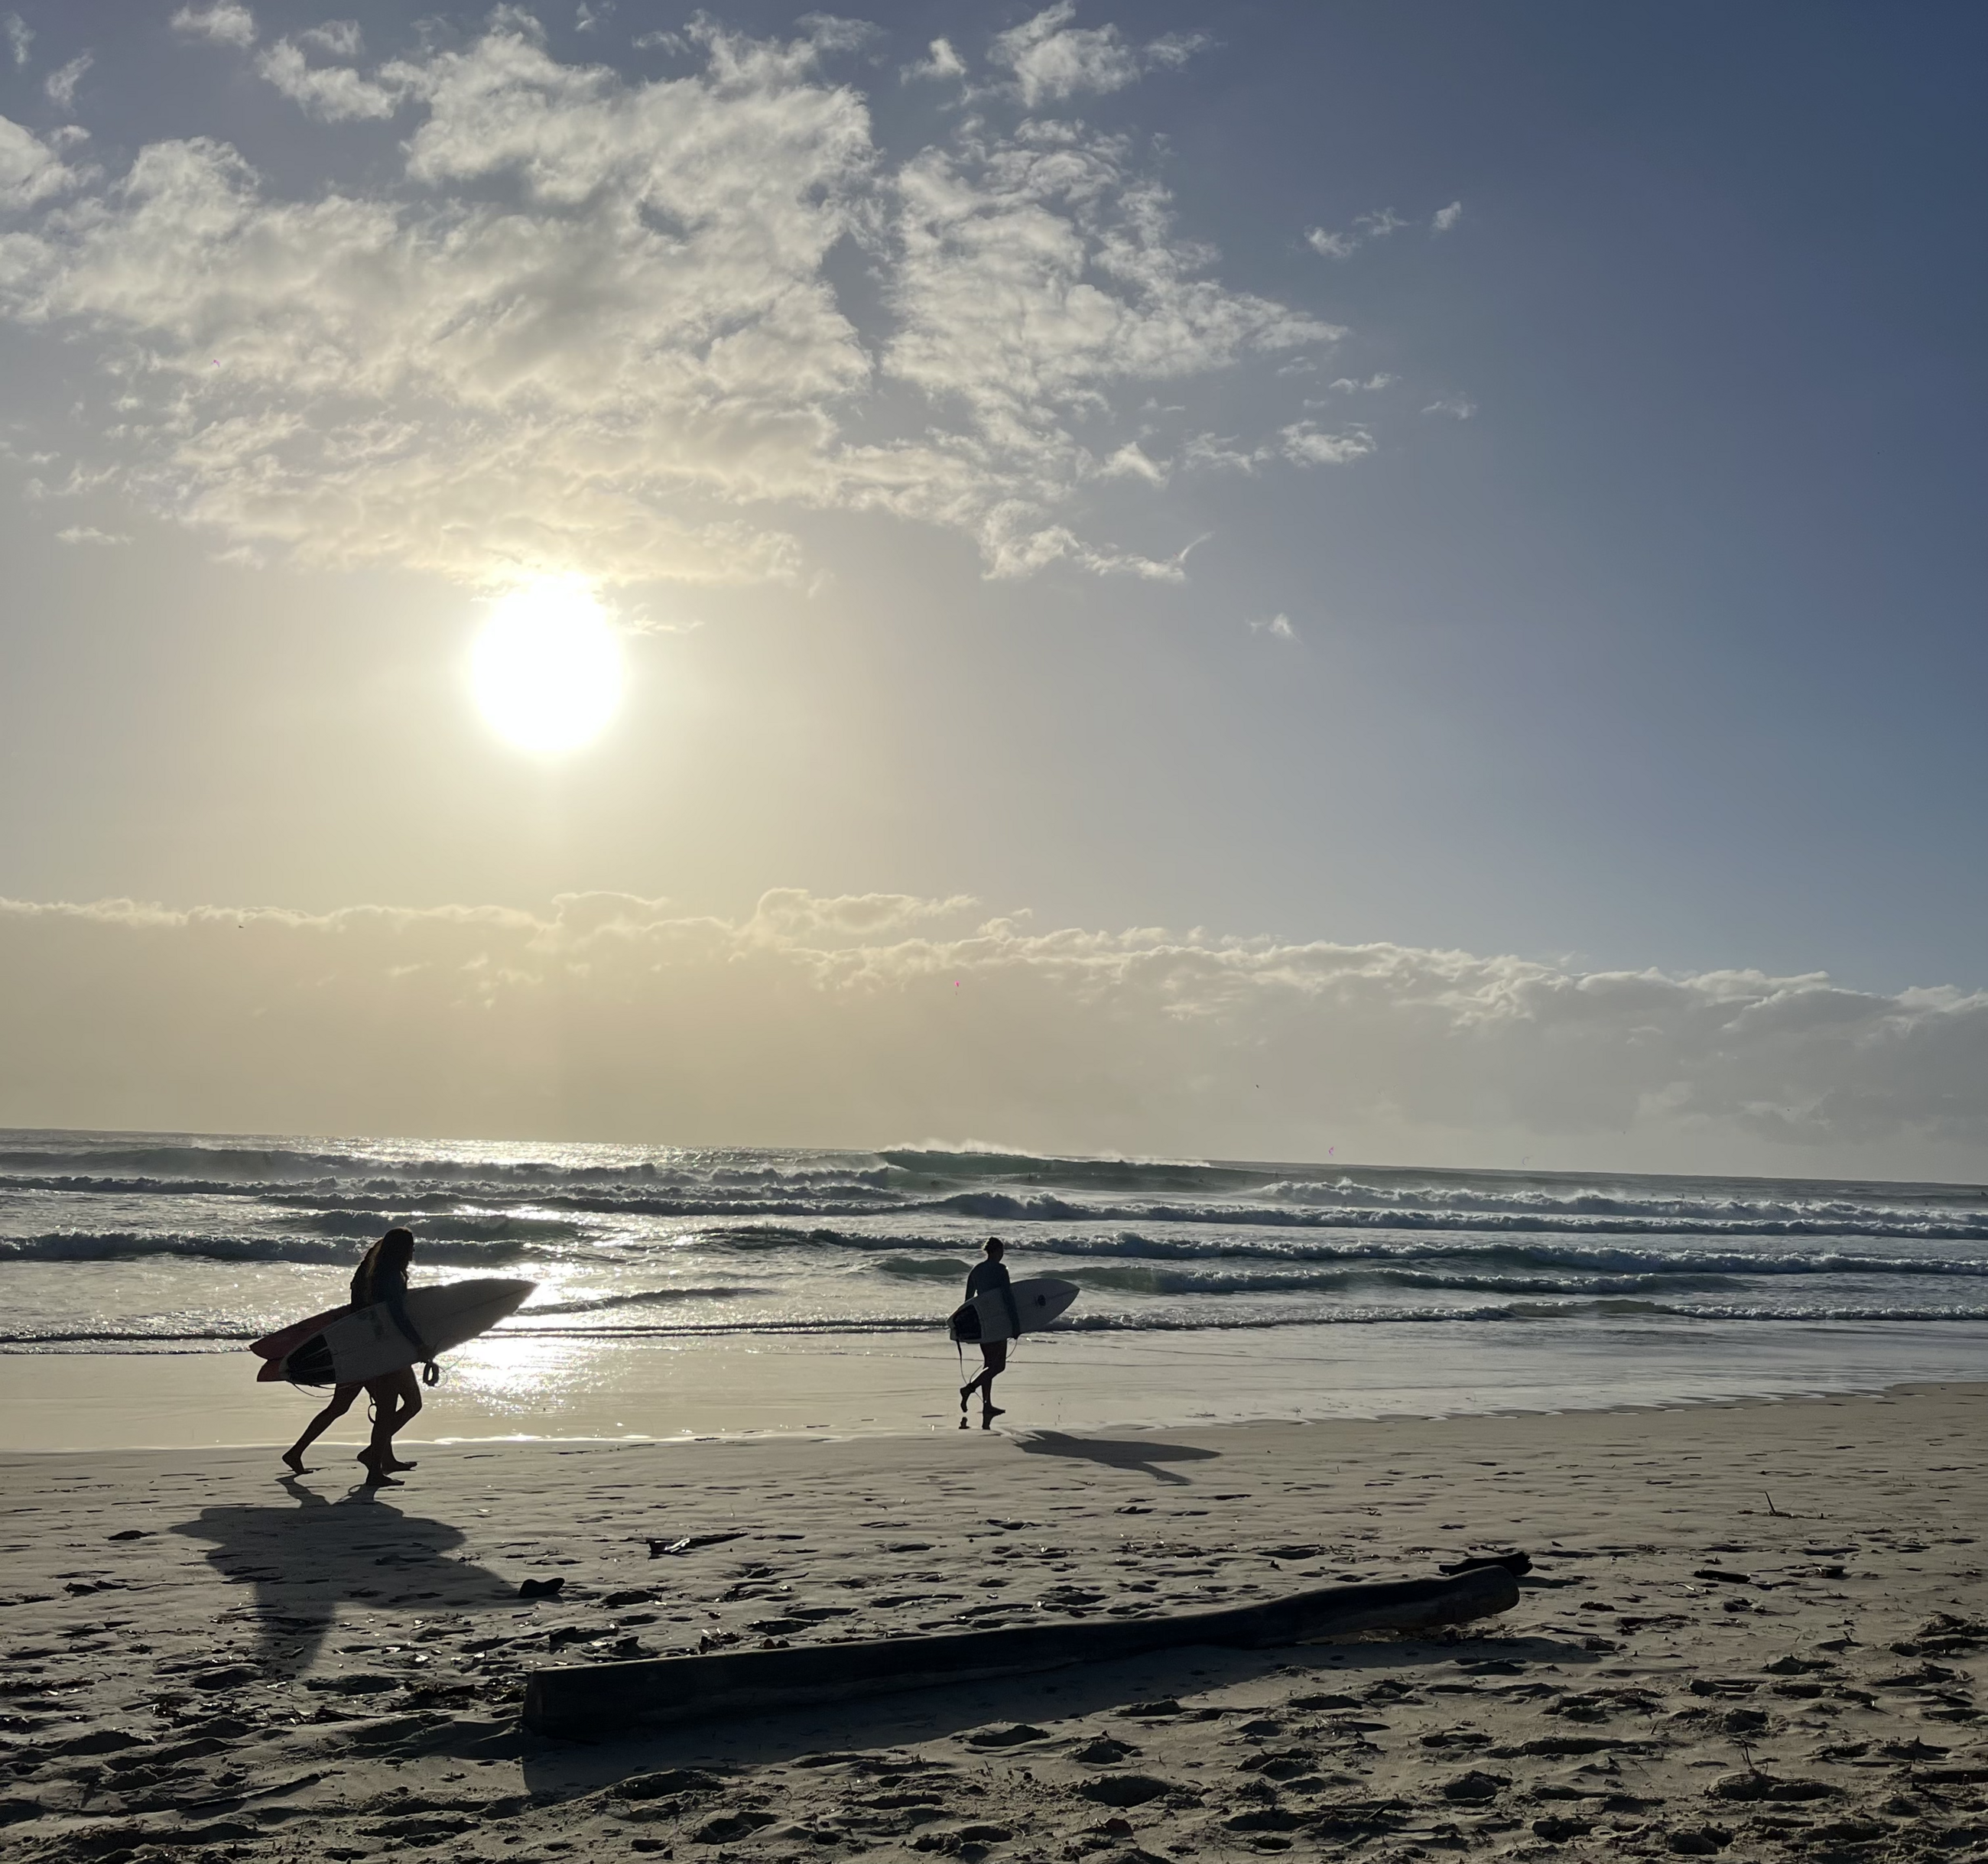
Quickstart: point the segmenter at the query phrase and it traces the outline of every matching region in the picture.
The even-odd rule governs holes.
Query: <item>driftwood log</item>
[[[1069,1622],[945,1636],[822,1645],[540,1669],[529,1677],[522,1717],[529,1729],[561,1737],[595,1735],[644,1722],[680,1721],[749,1711],[766,1711],[903,1690],[1037,1672],[1193,1646],[1252,1649],[1324,1641],[1375,1630],[1418,1630],[1461,1623],[1508,1609],[1520,1597],[1516,1577],[1503,1566],[1475,1569],[1449,1578],[1330,1586],[1248,1607],[1107,1622]]]

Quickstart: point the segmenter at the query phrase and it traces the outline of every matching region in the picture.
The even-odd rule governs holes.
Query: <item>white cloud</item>
[[[1252,633],[1265,633],[1278,638],[1295,641],[1298,638],[1295,627],[1286,615],[1280,612],[1266,619],[1251,620],[1249,625]]]
[[[1279,448],[1286,460],[1299,465],[1341,465],[1352,463],[1374,452],[1378,444],[1364,428],[1355,428],[1334,432],[1324,431],[1310,421],[1299,421],[1281,430]]]
[[[1129,441],[1105,460],[1098,469],[1101,477],[1133,477],[1156,485],[1165,484],[1168,475],[1165,467],[1151,458],[1136,441]]]
[[[1148,42],[1144,51],[1149,64],[1176,69],[1185,65],[1190,57],[1215,43],[1209,34],[1197,32],[1168,34]]]
[[[597,0],[590,5],[587,0],[580,0],[575,17],[576,29],[583,32],[593,31],[605,23],[614,12],[614,0]]]
[[[1320,256],[1333,259],[1347,259],[1365,242],[1388,237],[1411,222],[1389,209],[1378,209],[1355,216],[1354,232],[1335,232],[1315,226],[1306,231],[1306,243]],[[1436,217],[1438,231],[1446,231],[1462,211],[1460,203],[1441,211]]]
[[[1366,378],[1340,377],[1334,380],[1328,386],[1332,392],[1344,394],[1380,391],[1395,384],[1400,378],[1390,373],[1378,372]]]
[[[930,42],[927,57],[902,69],[900,81],[928,80],[948,81],[964,77],[967,67],[948,39],[940,37]]]
[[[0,116],[0,208],[19,209],[30,207],[69,187],[77,178],[74,171],[25,127]],[[0,245],[0,290],[15,260],[10,258],[4,245]]]
[[[933,900],[912,895],[875,893],[858,895],[818,896],[803,889],[781,888],[762,895],[742,934],[776,942],[837,942],[869,939],[890,934],[903,934],[931,922],[958,920],[979,905],[975,898],[964,895]]]
[[[363,51],[363,36],[358,22],[353,20],[333,20],[297,33],[297,42],[321,51],[333,58],[347,60],[357,59]]]
[[[9,13],[0,24],[0,31],[3,32],[15,65],[17,68],[24,67],[29,60],[34,32],[19,13]]]
[[[265,51],[256,62],[257,73],[310,115],[327,121],[386,118],[394,114],[406,98],[413,81],[412,73],[401,67],[388,67],[384,80],[365,79],[353,68],[341,65],[310,66],[297,43],[286,39]]]
[[[78,84],[94,62],[93,53],[86,50],[49,75],[43,84],[46,96],[60,109],[66,111],[73,109]]]
[[[1261,463],[1276,456],[1273,448],[1246,448],[1232,438],[1203,433],[1190,436],[1183,444],[1181,456],[1182,465],[1190,470],[1232,471],[1252,475]]]
[[[244,48],[255,42],[256,26],[250,8],[236,0],[215,0],[215,3],[201,9],[190,5],[182,6],[171,15],[171,25],[178,31],[218,42]]]
[[[1117,384],[1185,378],[1231,367],[1248,354],[1335,340],[1343,333],[1266,299],[1229,291],[1204,274],[1212,255],[1176,238],[1165,192],[1128,169],[1125,146],[1117,140],[1026,126],[1020,139],[955,154],[928,150],[902,171],[896,228],[902,251],[894,296],[901,327],[884,359],[890,373],[972,413],[975,449],[1006,462],[1018,485],[1051,486],[1093,457],[1073,428],[1110,411],[1108,391]],[[1026,560],[994,547],[996,567],[1014,573],[1046,558],[1038,533]],[[1127,567],[1073,547],[1067,553],[1099,567]]]
[[[1457,396],[1439,400],[1423,408],[1421,411],[1425,414],[1437,414],[1461,421],[1473,418],[1477,411],[1476,404],[1467,396]]]
[[[1178,577],[1178,556],[1136,555],[1083,535],[1075,509],[1084,488],[1111,477],[1165,480],[1137,443],[1151,390],[1337,340],[1338,328],[1219,282],[1212,251],[1181,236],[1169,199],[1124,138],[1035,121],[1006,135],[976,118],[952,142],[895,162],[876,145],[863,97],[818,75],[823,56],[860,43],[869,28],[816,16],[793,41],[752,41],[702,21],[684,39],[698,68],[649,83],[554,58],[531,21],[507,19],[475,42],[368,70],[309,63],[298,41],[278,41],[258,67],[309,111],[328,119],[414,112],[400,174],[367,189],[282,196],[230,147],[203,137],[153,143],[80,205],[15,238],[0,284],[0,317],[93,343],[117,400],[90,472],[212,534],[223,550],[326,566],[384,560],[485,584],[528,573],[578,573],[604,581],[799,577],[794,513],[869,510],[959,529],[976,540],[989,573],[1018,576],[1060,560],[1094,571]],[[883,283],[883,326],[860,330],[839,301],[827,261],[846,242],[859,245]],[[46,149],[14,131],[12,188],[25,202],[62,184]],[[1248,448],[1257,464],[1350,456],[1290,434]],[[316,29],[321,46],[358,49],[337,22]]]
[[[1431,222],[1432,232],[1438,234],[1446,233],[1457,225],[1463,215],[1463,205],[1459,199],[1435,211]]]
[[[1205,433],[1191,436],[1182,446],[1182,465],[1191,470],[1231,471],[1253,475],[1264,465],[1280,462],[1304,467],[1351,464],[1376,451],[1378,442],[1363,426],[1327,432],[1308,420],[1286,425],[1273,441],[1253,448],[1242,446],[1232,438]]]
[[[997,1132],[1038,1149],[1263,1158],[1323,1156],[1327,1143],[1428,1160],[1520,1152],[1532,1137],[1601,1165],[1632,1155],[1664,1167],[1980,1176],[1988,1152],[1988,995],[1939,989],[1861,993],[1818,977],[1581,971],[1518,959],[1401,946],[1031,927],[1013,917],[973,925],[971,902],[873,895],[834,900],[783,890],[741,922],[684,915],[660,902],[609,894],[568,897],[542,915],[493,907],[284,911],[0,903],[0,1120],[7,1125],[402,1133],[504,1132],[549,1138],[874,1145],[906,1132]]]
[[[1114,25],[1087,29],[1072,26],[1076,13],[1075,0],[1057,0],[1057,3],[995,39],[989,50],[992,62],[1012,71],[1023,105],[1030,110],[1083,93],[1104,93],[1125,88],[1153,66],[1177,66],[1207,42],[1202,35],[1169,35],[1140,47],[1130,42]]]
[[[90,526],[74,525],[56,533],[59,542],[72,546],[120,546],[129,544],[132,540],[128,536],[109,533]]]

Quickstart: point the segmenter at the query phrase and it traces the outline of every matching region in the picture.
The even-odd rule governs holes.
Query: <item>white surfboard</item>
[[[1013,1283],[1010,1289],[1023,1333],[1045,1329],[1070,1306],[1080,1291],[1076,1284],[1053,1277],[1036,1277]],[[1006,1304],[999,1289],[986,1291],[955,1311],[949,1321],[949,1336],[953,1341],[969,1344],[1008,1339],[1014,1335]]]
[[[401,1331],[385,1302],[328,1317],[323,1327],[292,1345],[264,1374],[312,1385],[363,1382],[432,1357],[485,1332],[516,1311],[536,1287],[535,1283],[520,1280],[481,1278],[411,1289],[404,1298],[406,1315],[427,1350],[418,1348]]]

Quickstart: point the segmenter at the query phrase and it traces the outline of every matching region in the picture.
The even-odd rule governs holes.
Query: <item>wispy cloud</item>
[[[1273,440],[1253,447],[1243,446],[1233,438],[1205,433],[1191,436],[1182,448],[1181,464],[1189,470],[1226,471],[1253,475],[1267,465],[1282,463],[1303,467],[1351,464],[1374,452],[1378,442],[1365,428],[1356,426],[1334,431],[1325,431],[1309,420],[1286,425]]]
[[[1141,46],[1129,40],[1115,24],[1082,29],[1072,25],[1077,10],[1073,0],[1057,0],[1057,3],[993,39],[989,55],[992,63],[1012,72],[1024,107],[1033,109],[1085,93],[1110,93],[1131,85],[1154,66],[1177,67],[1208,42],[1203,35],[1169,35]]]
[[[216,3],[201,8],[190,5],[181,6],[171,16],[171,25],[179,32],[224,44],[244,48],[255,42],[257,30],[252,11],[237,0],[216,0]]]
[[[1150,457],[1136,441],[1131,441],[1104,460],[1098,469],[1101,477],[1135,477],[1156,485],[1165,484],[1168,475],[1165,467]]]
[[[931,41],[926,56],[902,69],[900,81],[931,80],[950,81],[964,78],[968,68],[948,39],[941,37]]]
[[[106,532],[93,526],[74,525],[56,533],[59,542],[72,546],[119,546],[127,545],[133,541],[129,536]]]
[[[1455,396],[1439,400],[1424,407],[1422,414],[1439,415],[1460,421],[1467,421],[1474,418],[1478,411],[1476,403],[1468,396]]]
[[[350,66],[338,64],[311,66],[298,44],[286,39],[265,51],[255,63],[260,76],[311,115],[326,121],[387,118],[395,113],[419,79],[410,67],[390,66],[381,78],[367,79]]]
[[[86,50],[50,74],[44,82],[46,96],[59,108],[66,112],[74,108],[78,86],[94,62],[94,54]]]
[[[1278,638],[1295,641],[1298,638],[1297,631],[1287,615],[1280,612],[1266,619],[1253,619],[1248,623],[1252,633],[1263,633]]]
[[[0,205],[19,209],[34,206],[73,185],[79,177],[46,144],[21,125],[0,117]]]
[[[322,52],[335,59],[350,60],[358,58],[363,52],[363,36],[358,22],[353,20],[335,20],[300,32],[296,36],[297,42]]]
[[[1364,379],[1344,377],[1334,379],[1328,386],[1331,391],[1340,394],[1378,392],[1395,384],[1399,379],[1395,374],[1385,372],[1378,372]]]
[[[1306,230],[1305,242],[1320,256],[1337,259],[1348,259],[1364,244],[1390,237],[1394,232],[1409,225],[1412,222],[1389,208],[1381,208],[1355,215],[1351,230],[1337,231],[1316,225]],[[1448,232],[1463,212],[1459,201],[1438,211],[1431,224],[1436,232]]]
[[[34,32],[19,13],[9,13],[0,24],[0,32],[3,34],[14,64],[18,68],[25,67],[29,58]]]
[[[1506,1135],[1550,1136],[1616,1158],[1627,1145],[1675,1169],[1913,1169],[1944,1157],[1957,1175],[1988,1142],[1988,995],[1945,990],[1859,993],[1816,976],[1587,971],[1520,959],[1399,946],[1035,926],[1023,915],[983,920],[972,902],[873,895],[837,898],[783,889],[740,920],[695,916],[624,895],[570,895],[539,914],[493,906],[330,912],[0,904],[0,1120],[9,1125],[401,1132],[509,1131],[557,1136],[864,1145],[904,1131],[999,1132],[1040,1147],[1263,1158],[1322,1155],[1328,1139],[1428,1158],[1481,1155]]]
[[[1279,447],[1283,458],[1297,465],[1348,465],[1374,453],[1378,445],[1370,431],[1358,427],[1334,431],[1324,431],[1310,421],[1299,421],[1281,430]]]
[[[236,550],[323,565],[389,561],[483,584],[529,572],[578,572],[604,581],[800,577],[794,513],[871,510],[970,534],[992,575],[1026,574],[1058,560],[1094,571],[1178,577],[1178,557],[1130,552],[1083,533],[1078,495],[1104,477],[1164,479],[1138,467],[1139,408],[1154,388],[1332,343],[1343,333],[1297,309],[1221,283],[1212,250],[1176,230],[1172,201],[1126,138],[1033,120],[1002,132],[986,113],[904,161],[878,147],[864,98],[819,69],[871,29],[821,18],[793,40],[752,40],[702,20],[685,32],[691,68],[649,83],[555,58],[532,23],[501,23],[470,42],[373,66],[311,62],[300,40],[279,40],[256,63],[263,77],[322,120],[403,115],[403,172],[364,188],[286,195],[226,144],[199,137],[150,144],[70,212],[12,235],[0,316],[94,344],[119,405],[93,470]],[[827,262],[844,242],[858,242],[884,282],[884,317],[866,331],[844,311]],[[49,151],[12,124],[0,133],[0,181],[38,199],[64,183]],[[1290,430],[1249,450],[1300,465],[1350,456],[1346,446]],[[209,8],[184,28],[236,44],[253,28],[245,10]],[[313,52],[357,58],[360,41],[336,22],[316,29]],[[1055,8],[1028,46],[1045,46],[1065,29]]]

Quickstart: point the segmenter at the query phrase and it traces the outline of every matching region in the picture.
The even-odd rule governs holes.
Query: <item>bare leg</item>
[[[357,1458],[368,1470],[368,1487],[395,1486],[392,1470],[414,1466],[400,1462],[393,1454],[392,1439],[422,1408],[418,1380],[411,1368],[404,1368],[370,1383],[367,1388],[375,1400],[375,1419],[370,1442]]]
[[[983,1430],[989,1429],[993,1419],[1005,1413],[1002,1408],[995,1406],[992,1401],[993,1381],[998,1375],[996,1369],[990,1368],[983,1376],[982,1382],[982,1427]]]
[[[994,1417],[1004,1413],[992,1403],[993,1381],[1006,1368],[1007,1345],[1005,1341],[983,1344],[982,1351],[986,1367],[976,1382],[981,1389],[982,1406],[982,1429],[989,1429]]]
[[[325,1406],[309,1422],[296,1443],[280,1459],[298,1475],[306,1473],[303,1461],[303,1452],[333,1423],[349,1410],[363,1388],[357,1384],[337,1385]]]

